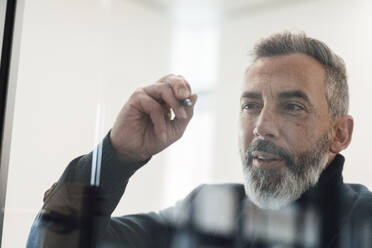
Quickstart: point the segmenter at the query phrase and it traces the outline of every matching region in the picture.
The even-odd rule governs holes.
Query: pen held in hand
[[[180,101],[180,102],[183,106],[190,107],[193,105],[192,101],[188,98],[185,99]]]

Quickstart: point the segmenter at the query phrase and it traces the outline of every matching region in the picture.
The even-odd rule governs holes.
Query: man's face
[[[240,115],[240,149],[244,170],[246,193],[254,203],[260,207],[267,208],[277,208],[295,200],[299,198],[303,192],[316,183],[321,172],[328,162],[330,139],[331,122],[329,118],[328,105],[326,98],[326,72],[319,62],[307,55],[298,53],[287,55],[262,58],[256,61],[246,73],[240,103],[241,110]]]

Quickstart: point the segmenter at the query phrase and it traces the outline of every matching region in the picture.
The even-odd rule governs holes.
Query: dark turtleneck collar
[[[333,182],[336,181],[340,183],[344,182],[343,181],[342,173],[345,159],[341,154],[337,154],[333,160],[324,170],[321,175],[317,184],[318,187],[322,187],[325,184],[329,185],[328,184]]]
[[[321,174],[319,178],[318,183],[303,194],[297,202],[301,202],[311,200],[319,200],[325,197],[327,198],[330,197],[340,190],[343,183],[342,171],[345,159],[341,154],[337,154],[333,160],[324,170]]]

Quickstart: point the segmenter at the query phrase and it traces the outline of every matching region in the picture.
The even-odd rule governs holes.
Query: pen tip
[[[193,105],[191,100],[187,98],[188,99],[185,99],[181,101],[182,105],[189,107],[191,107]]]

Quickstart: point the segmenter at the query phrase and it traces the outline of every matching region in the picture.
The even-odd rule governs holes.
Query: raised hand
[[[140,162],[163,150],[181,137],[193,115],[194,104],[196,103],[197,95],[192,94],[191,87],[184,77],[177,75],[170,74],[161,78],[155,83],[146,87],[141,88],[135,91],[121,110],[110,133],[110,139],[120,159],[127,162]],[[193,106],[185,106],[180,102],[188,97],[191,101]],[[172,119],[171,110],[173,110],[175,116]]]

